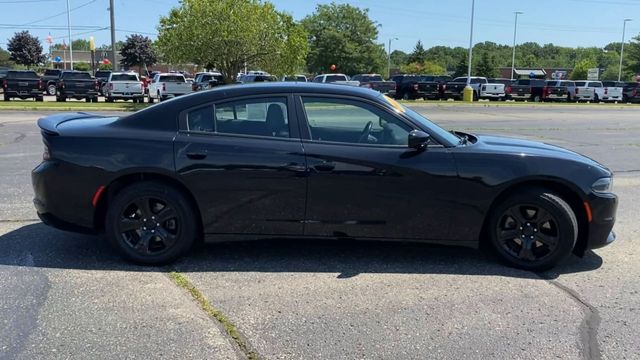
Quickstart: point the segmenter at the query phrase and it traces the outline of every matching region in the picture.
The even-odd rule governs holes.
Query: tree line
[[[165,16],[161,17],[158,26],[158,39],[154,42],[142,35],[133,35],[117,45],[125,66],[149,66],[159,61],[176,64],[195,64],[203,68],[217,68],[228,82],[234,82],[238,73],[245,68],[264,70],[276,75],[303,73],[315,74],[333,71],[349,74],[364,73],[377,73],[386,74],[388,55],[384,45],[378,42],[378,24],[369,17],[368,10],[347,4],[317,4],[315,11],[297,22],[288,14],[277,10],[271,3],[258,0],[183,0]],[[574,48],[528,42],[516,46],[516,68],[564,68],[570,70],[571,78],[586,78],[587,68],[603,68],[602,79],[617,79],[620,43],[611,43],[603,48],[593,47]],[[394,72],[413,73],[467,75],[467,49],[462,47],[434,46],[427,49],[419,40],[411,52],[393,51],[390,57],[391,67]],[[473,46],[472,75],[491,77],[499,76],[499,68],[511,66],[512,46],[483,41]],[[0,49],[0,66],[9,62],[30,66],[42,63],[44,58],[39,40],[26,32],[18,32],[8,43],[8,52]],[[628,81],[640,72],[640,34],[626,44],[623,65],[623,78]],[[80,39],[73,42],[74,49],[88,49],[88,41]]]

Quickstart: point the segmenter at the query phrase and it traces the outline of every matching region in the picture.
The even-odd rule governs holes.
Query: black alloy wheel
[[[192,206],[185,195],[171,187],[157,182],[142,182],[129,186],[120,192],[109,206],[105,231],[110,242],[123,253],[125,257],[137,263],[157,265],[170,262],[181,256],[190,249],[197,235],[197,224],[191,210]]]
[[[509,198],[497,207],[492,215],[490,234],[493,247],[503,260],[513,266],[534,271],[541,271],[549,269],[570,255],[576,242],[578,231],[577,219],[571,207],[560,197],[543,189],[528,189]]]

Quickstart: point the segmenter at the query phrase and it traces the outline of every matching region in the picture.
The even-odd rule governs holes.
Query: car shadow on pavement
[[[121,258],[102,237],[70,233],[56,230],[39,223],[24,226],[0,236],[0,265],[90,270],[156,271],[207,272],[308,272],[336,273],[338,278],[349,278],[365,273],[449,274],[470,275],[490,275],[537,279],[553,279],[562,274],[590,271],[600,268],[603,262],[601,257],[590,251],[582,258],[573,256],[561,265],[543,275],[511,268],[501,264],[494,256],[475,249],[439,246],[417,243],[380,242],[344,240],[262,240],[198,245],[187,257],[168,267],[147,267],[130,264]]]

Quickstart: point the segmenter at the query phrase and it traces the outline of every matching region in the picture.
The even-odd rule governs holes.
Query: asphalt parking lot
[[[483,133],[495,133],[536,139],[575,150],[602,162],[616,173],[614,189],[620,198],[615,244],[569,261],[550,272],[538,274],[507,268],[482,251],[411,244],[358,242],[277,240],[204,245],[172,267],[148,268],[126,264],[101,238],[53,230],[36,221],[29,173],[42,157],[42,144],[35,120],[46,112],[0,111],[0,336],[0,359],[71,358],[153,358],[236,359],[246,355],[226,333],[221,323],[208,315],[168,274],[175,270],[187,278],[216,310],[235,326],[250,351],[266,359],[414,359],[432,358],[475,359],[497,358],[514,359],[640,359],[640,252],[635,244],[640,240],[640,115],[638,108],[609,106],[542,106],[444,105],[416,103],[412,106],[446,128]]]

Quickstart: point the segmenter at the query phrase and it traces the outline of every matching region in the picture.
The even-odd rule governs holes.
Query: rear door
[[[287,94],[228,99],[184,111],[180,117],[180,130],[175,140],[175,156],[177,172],[180,178],[193,192],[202,212],[205,233],[229,234],[282,235],[302,235],[306,193],[306,164],[297,126],[291,104],[291,96]]]
[[[299,118],[306,119],[301,130],[309,171],[305,228],[304,233],[310,236],[402,239],[446,239],[449,230],[450,214],[449,190],[453,188],[451,177],[455,176],[456,170],[453,158],[448,149],[438,145],[430,146],[427,151],[419,152],[407,147],[407,135],[414,127],[408,122],[385,109],[365,100],[330,96],[301,96],[296,100],[299,107]]]

